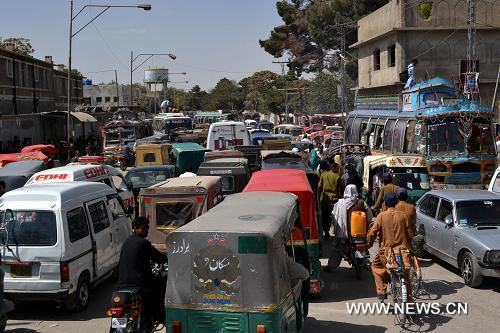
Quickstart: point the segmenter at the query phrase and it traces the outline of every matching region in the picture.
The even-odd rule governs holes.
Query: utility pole
[[[346,92],[347,88],[346,79],[346,58],[345,54],[346,44],[346,38],[345,27],[340,25],[341,41],[341,48],[340,52],[341,64],[341,119],[342,125],[345,129],[345,116],[348,110],[347,101],[347,96]]]
[[[285,73],[285,64],[289,64],[291,62],[288,60],[286,61],[273,61],[274,64],[281,64],[282,74],[283,79],[284,83],[285,99],[285,109],[286,121],[288,124],[288,98],[287,79]]]
[[[119,91],[119,87],[117,77],[117,71],[116,69],[114,70],[115,74],[115,82],[116,88],[117,102],[117,106],[119,109],[120,104]]]
[[[477,72],[476,61],[476,5],[477,5],[475,0],[468,0],[468,13],[467,17],[468,27],[467,58],[467,72],[465,76],[464,87],[464,93],[469,100],[474,101],[479,101],[479,94],[478,79],[479,73]]]

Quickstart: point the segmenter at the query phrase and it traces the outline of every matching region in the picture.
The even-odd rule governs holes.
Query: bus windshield
[[[165,131],[168,132],[179,128],[192,129],[192,122],[190,118],[181,118],[175,119],[177,118],[173,118],[171,119],[167,119],[166,118],[164,128],[165,126]]]
[[[405,188],[409,190],[429,190],[430,186],[428,175],[426,169],[411,168],[406,169],[395,169],[393,175],[393,183],[401,188]]]
[[[468,138],[466,140],[466,129],[458,117],[449,117],[442,120],[438,119],[435,123],[428,123],[429,139],[428,143],[430,154],[437,154],[441,153],[453,154],[466,152],[470,154],[485,153],[494,153],[495,149],[492,138],[492,132],[491,125],[488,119],[477,117],[470,126]]]

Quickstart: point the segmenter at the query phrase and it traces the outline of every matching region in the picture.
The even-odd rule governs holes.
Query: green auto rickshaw
[[[302,332],[304,321],[304,309],[301,296],[302,283],[304,276],[299,277],[293,272],[304,270],[307,277],[307,269],[299,263],[299,252],[294,247],[291,237],[295,224],[301,225],[297,197],[291,193],[269,192],[236,193],[228,197],[221,203],[196,219],[170,233],[167,237],[167,249],[169,260],[169,274],[166,291],[166,324],[168,333],[199,333],[232,332],[248,333],[261,332]],[[292,245],[287,249],[287,242]]]
[[[190,142],[186,142],[184,143],[176,143],[172,144],[173,164],[175,164],[179,172],[180,173],[189,172],[196,173],[200,165],[204,160],[205,152],[211,151],[210,150],[196,143]]]

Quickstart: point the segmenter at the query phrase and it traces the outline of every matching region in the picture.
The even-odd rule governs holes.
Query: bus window
[[[414,120],[410,120],[407,125],[405,138],[404,151],[402,152],[409,153],[414,153],[423,154],[425,153],[426,137],[427,130],[424,122],[418,122]]]
[[[361,124],[363,120],[363,118],[357,117],[354,121],[352,125],[351,134],[351,142],[355,144],[358,144],[360,141],[361,128]]]
[[[394,131],[393,148],[394,152],[402,153],[403,152],[403,148],[405,131],[408,121],[405,119],[399,119],[394,129]]]
[[[394,127],[396,123],[396,120],[392,119],[388,120],[384,129],[383,140],[383,150],[386,151],[391,151],[392,149]]]

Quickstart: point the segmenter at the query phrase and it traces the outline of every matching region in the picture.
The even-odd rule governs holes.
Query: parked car
[[[5,293],[10,300],[53,300],[64,305],[69,309],[84,310],[87,306],[91,296],[90,289],[117,270],[121,248],[127,237],[131,235],[131,208],[125,208],[118,194],[107,185],[95,182],[72,182],[64,183],[37,184],[16,189],[5,194],[0,198],[0,236],[3,240],[2,260],[1,267],[5,273]]]
[[[424,249],[431,254],[460,269],[465,284],[471,287],[479,287],[483,280],[483,276],[500,277],[500,196],[484,190],[440,190],[427,192],[417,203],[417,232],[425,237]]]
[[[6,191],[10,191],[18,188],[24,186],[31,176],[36,173],[45,169],[44,162],[37,160],[24,160],[26,161],[21,161],[10,163],[0,169],[0,180],[6,182]]]
[[[136,201],[137,203],[137,197],[139,193],[142,188],[146,188],[155,184],[176,176],[175,171],[175,166],[171,165],[161,165],[157,166],[150,166],[133,168],[126,173],[125,178],[126,183],[130,184]]]

